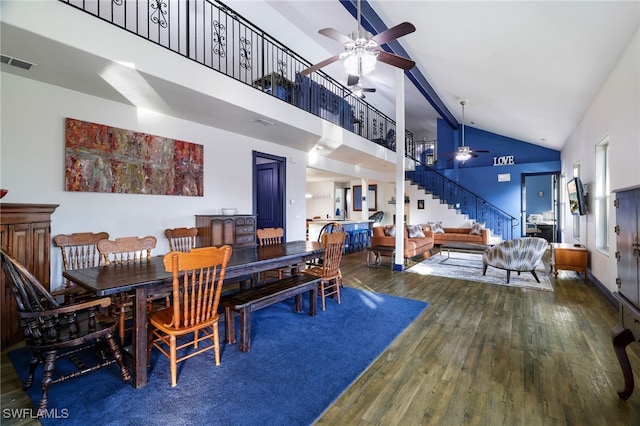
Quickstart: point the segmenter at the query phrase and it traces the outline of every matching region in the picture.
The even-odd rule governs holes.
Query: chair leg
[[[125,342],[125,326],[126,316],[125,309],[124,307],[120,307],[119,312],[119,332],[120,346],[124,348]]]
[[[320,291],[321,301],[322,310],[325,311],[325,284],[323,280],[321,280],[319,286]]]
[[[177,384],[177,361],[176,338],[173,334],[170,337],[170,361],[171,383],[171,387],[175,387]]]
[[[123,361],[122,355],[114,339],[113,335],[109,334],[105,337],[107,342],[110,350],[117,363],[120,368],[120,373],[123,380],[127,381],[131,380],[131,376]]]
[[[341,303],[341,299],[340,288],[342,284],[342,281],[341,276],[340,278],[336,278],[336,287],[337,303],[339,304]]]
[[[33,379],[35,371],[41,361],[41,355],[39,351],[33,351],[32,354],[31,361],[30,359],[29,373],[27,377],[23,383],[23,390],[27,390],[31,387],[33,383]]]
[[[52,383],[53,376],[53,372],[55,368],[56,360],[56,351],[47,351],[44,362],[44,369],[42,381],[42,395],[39,403],[38,410],[46,410],[48,403],[48,392],[49,388]]]
[[[219,329],[217,321],[212,327],[213,331],[214,339],[214,347],[215,365],[218,366],[220,365],[220,355],[219,334]]]
[[[540,281],[535,271],[536,270],[532,270],[530,271],[538,283],[540,283]]]
[[[488,268],[488,264],[484,263],[483,264],[483,276],[487,275],[486,274],[487,268]]]
[[[507,270],[507,283],[511,282],[510,281],[510,275],[511,271],[509,270]]]

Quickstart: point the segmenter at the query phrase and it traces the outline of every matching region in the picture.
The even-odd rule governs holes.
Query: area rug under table
[[[539,284],[530,272],[511,272],[510,282],[507,283],[507,271],[489,266],[485,275],[483,277],[483,269],[482,254],[451,252],[449,258],[445,252],[440,252],[406,270],[406,271],[426,275],[431,275],[477,282],[542,290],[554,291],[542,261],[539,263],[535,270],[540,282]]]
[[[312,423],[388,346],[429,305],[425,302],[344,287],[340,306],[333,299],[327,300],[327,311],[319,311],[315,318],[306,313],[293,313],[293,300],[280,303],[252,314],[252,350],[247,353],[239,352],[237,345],[222,345],[220,366],[215,366],[212,352],[199,355],[178,365],[178,385],[171,389],[168,361],[154,351],[148,386],[137,390],[120,379],[117,368],[113,365],[82,377],[51,386],[49,409],[65,410],[69,418],[57,420],[44,419],[43,424],[86,425],[189,425],[200,424],[223,425],[307,425]],[[27,375],[29,361],[29,352],[22,348],[9,354],[21,380]],[[40,367],[29,395],[36,406],[40,396],[40,383],[42,371]],[[220,320],[220,335],[224,337],[224,321]],[[308,302],[305,295],[305,311]]]

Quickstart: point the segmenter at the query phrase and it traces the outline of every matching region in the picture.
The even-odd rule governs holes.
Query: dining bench
[[[290,298],[295,297],[294,307],[296,312],[302,312],[302,294],[309,291],[309,316],[315,316],[317,309],[317,289],[320,278],[306,275],[294,275],[256,287],[240,291],[224,298],[223,302],[225,309],[225,326],[226,344],[236,344],[235,327],[235,314],[239,312],[240,320],[240,340],[239,349],[244,352],[250,351],[251,345],[251,313],[258,310]]]

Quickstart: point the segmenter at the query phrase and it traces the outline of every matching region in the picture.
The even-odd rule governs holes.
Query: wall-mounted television
[[[580,178],[576,177],[568,181],[567,185],[569,204],[569,209],[572,215],[585,215],[587,211],[586,206],[586,201],[585,197],[584,188]]]

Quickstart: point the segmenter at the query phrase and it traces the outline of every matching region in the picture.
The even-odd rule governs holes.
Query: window
[[[606,252],[609,252],[609,211],[610,192],[609,183],[609,138],[608,136],[596,145],[595,158],[595,172],[594,207],[596,230],[596,249]]]

